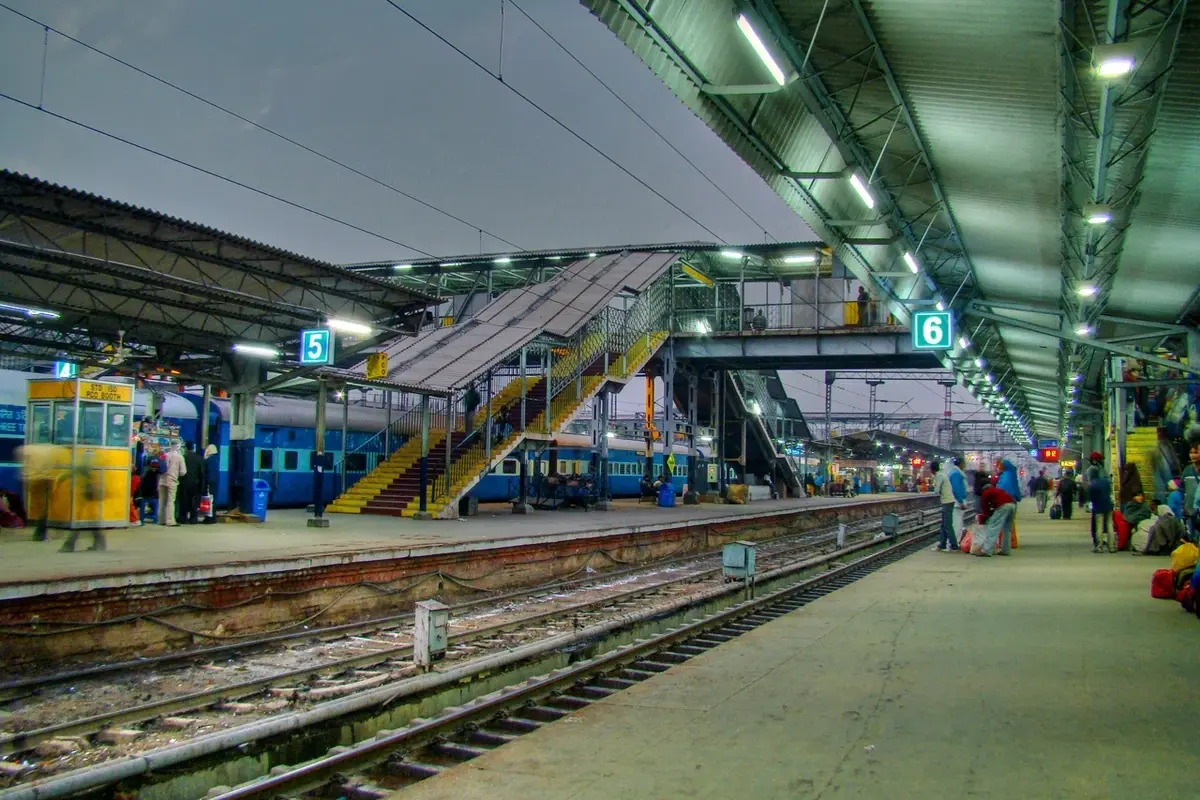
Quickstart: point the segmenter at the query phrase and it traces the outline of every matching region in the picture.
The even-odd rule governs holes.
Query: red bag
[[[206,517],[212,516],[213,507],[213,499],[211,495],[205,495],[200,498],[198,505],[198,511],[201,516]]]
[[[1181,605],[1184,610],[1189,613],[1195,613],[1196,609],[1194,591],[1190,583],[1177,592],[1175,598]]]
[[[1175,600],[1176,594],[1174,583],[1174,572],[1170,568],[1157,570],[1153,573],[1151,587],[1151,597],[1158,599],[1164,599]]]
[[[960,544],[960,550],[966,553],[970,553],[973,540],[973,536],[972,532],[968,531],[961,537]]]
[[[1127,551],[1129,547],[1132,532],[1132,528],[1122,515],[1120,511],[1114,510],[1112,518],[1114,529],[1116,533],[1116,542],[1118,551]]]

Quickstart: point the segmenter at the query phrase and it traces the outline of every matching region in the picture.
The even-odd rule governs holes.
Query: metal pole
[[[391,438],[392,416],[392,394],[389,390],[384,392],[386,403],[386,425],[384,433],[384,458],[386,459],[391,453]]]
[[[341,493],[345,493],[347,486],[347,469],[346,458],[348,451],[347,441],[348,423],[349,387],[343,384],[342,411],[341,450]]]
[[[310,466],[313,473],[313,496],[314,518],[307,521],[307,527],[328,527],[329,521],[324,516],[323,484],[324,480],[326,421],[327,389],[325,381],[322,377],[318,382],[318,389],[316,407],[315,439],[314,444],[316,453]]]
[[[718,369],[714,375],[713,409],[712,416],[714,423],[714,459],[718,467],[717,484],[718,495],[723,498],[725,494],[725,467],[724,424],[724,408],[722,396],[726,372],[722,369]]]
[[[826,439],[827,445],[825,463],[821,471],[826,485],[823,490],[827,487],[831,474],[830,470],[832,453],[832,387],[836,379],[836,371],[825,371],[825,417]]]
[[[485,408],[486,416],[484,429],[486,441],[485,446],[485,459],[486,463],[490,463],[492,447],[493,424],[492,417],[493,382],[490,368],[487,373],[486,399]]]
[[[519,360],[519,376],[521,389],[520,404],[520,430],[524,433],[526,429],[526,409],[528,385],[527,384],[527,367],[526,348],[523,346],[520,351]]]
[[[429,395],[422,395],[420,406],[420,443],[421,441],[419,468],[419,515],[418,519],[430,519],[427,509],[430,419]]]
[[[200,427],[199,436],[199,444],[198,448],[202,457],[206,448],[209,443],[209,413],[211,406],[212,386],[206,382],[203,386],[202,402],[198,419],[198,423]]]
[[[553,353],[550,346],[546,344],[545,351],[545,362],[544,366],[545,374],[545,432],[549,435],[552,431],[552,421],[551,417],[552,405],[552,377]]]
[[[684,497],[684,504],[697,504],[699,500],[699,494],[697,490],[698,476],[698,450],[696,446],[699,415],[698,410],[698,391],[699,375],[695,369],[690,369],[688,377],[688,490]]]
[[[738,331],[745,331],[745,311],[746,307],[745,288],[745,271],[747,258],[743,256],[740,266],[739,287],[739,298],[740,304],[739,313],[740,314]]]

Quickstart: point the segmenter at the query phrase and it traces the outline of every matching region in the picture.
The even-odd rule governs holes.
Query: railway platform
[[[1200,754],[1185,743],[1195,723],[1194,687],[1200,644],[1196,621],[1173,604],[1149,598],[1149,577],[1163,559],[1092,553],[1085,520],[1049,522],[1026,503],[1019,520],[1021,546],[1011,558],[983,558],[923,551],[540,730],[394,795],[395,800],[574,798],[856,798],[1173,797],[1193,795]]]
[[[110,533],[106,552],[82,551],[89,540],[85,534],[77,553],[59,553],[57,541],[32,542],[27,530],[5,532],[0,540],[0,645],[39,661],[92,654],[144,655],[171,648],[220,643],[247,637],[384,616],[423,598],[461,599],[595,571],[718,548],[727,541],[750,535],[760,539],[934,505],[932,496],[889,494],[844,498],[810,498],[723,505],[680,506],[666,509],[619,500],[610,512],[549,512],[514,517],[507,506],[482,507],[480,516],[443,523],[364,515],[337,518],[330,529],[307,528],[303,511],[272,511],[265,523],[133,528]]]

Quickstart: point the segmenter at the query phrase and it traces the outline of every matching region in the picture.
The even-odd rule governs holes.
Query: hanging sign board
[[[382,352],[378,352],[371,355],[367,358],[366,371],[366,377],[370,380],[380,380],[386,378],[388,371],[388,357],[386,353]]]
[[[299,360],[301,365],[311,366],[332,364],[334,357],[334,338],[329,328],[302,330],[300,339]]]
[[[953,318],[950,312],[922,312],[912,313],[912,347],[916,350],[946,350],[952,348],[954,335],[953,326]]]

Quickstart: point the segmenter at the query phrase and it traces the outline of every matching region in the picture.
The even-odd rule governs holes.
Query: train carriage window
[[[260,449],[259,454],[259,462],[258,469],[264,471],[269,471],[274,469],[273,459],[274,451],[269,449]]]
[[[284,451],[284,470],[297,470],[298,468],[299,455],[298,451]]]
[[[367,468],[367,454],[361,452],[357,453],[347,453],[345,457],[345,468],[347,472],[365,472]]]
[[[506,459],[502,464],[502,471],[504,475],[515,475],[519,473],[519,464],[517,459]]]

